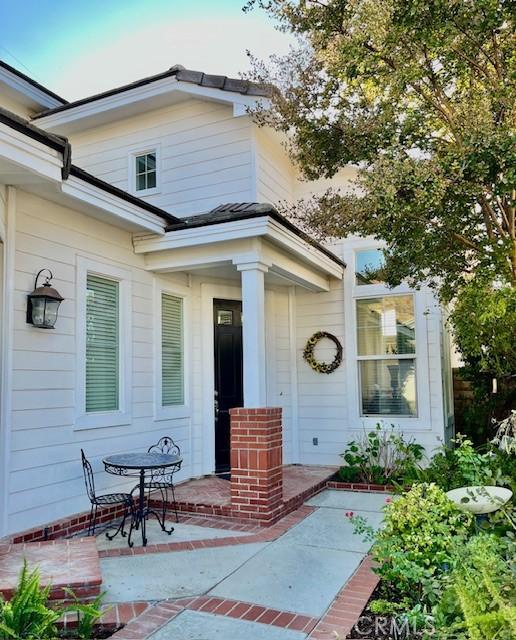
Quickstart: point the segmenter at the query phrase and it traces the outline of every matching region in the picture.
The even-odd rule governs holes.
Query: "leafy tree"
[[[353,187],[345,192],[332,190],[296,205],[288,212],[321,237],[341,237],[350,234],[367,235],[386,241],[386,277],[391,286],[407,279],[413,286],[430,280],[443,303],[456,302],[451,319],[464,357],[470,364],[499,376],[516,372],[516,357],[510,328],[516,326],[515,106],[516,48],[513,28],[514,2],[504,0],[250,0],[246,9],[258,4],[279,22],[280,28],[297,34],[299,43],[287,56],[272,58],[269,64],[254,60],[253,79],[271,84],[272,108],[255,113],[256,120],[288,134],[288,150],[306,178],[332,177],[348,163],[358,167]],[[498,328],[505,327],[503,337],[496,338]]]

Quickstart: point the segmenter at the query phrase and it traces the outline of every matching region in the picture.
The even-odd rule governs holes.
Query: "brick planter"
[[[40,583],[42,587],[51,586],[49,599],[55,601],[66,601],[71,599],[66,590],[71,589],[79,600],[86,601],[93,599],[100,594],[102,581],[95,537],[69,540],[0,545],[0,594],[6,599],[10,599],[18,585],[19,576],[25,560],[30,570],[38,566],[40,574]]]
[[[265,523],[272,523],[279,518],[283,510],[282,437],[282,408],[236,408],[230,410],[231,422],[231,506],[234,514],[259,520]]]

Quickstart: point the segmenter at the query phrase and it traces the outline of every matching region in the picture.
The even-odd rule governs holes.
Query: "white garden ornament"
[[[512,498],[512,491],[504,487],[492,486],[471,486],[454,489],[446,493],[447,497],[460,508],[471,513],[478,515],[490,513],[495,511],[507,503]]]

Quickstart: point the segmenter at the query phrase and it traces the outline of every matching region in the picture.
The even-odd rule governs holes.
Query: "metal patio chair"
[[[167,468],[163,473],[155,472],[145,484],[145,488],[149,490],[149,495],[152,490],[160,490],[162,501],[162,513],[160,523],[162,530],[166,532],[165,522],[168,500],[168,492],[171,491],[176,521],[179,522],[174,487],[173,476],[181,467],[181,460],[175,467]],[[172,438],[168,436],[164,436],[155,444],[148,448],[147,453],[162,453],[180,456],[181,454],[179,446],[175,444]]]
[[[124,529],[125,524],[128,514],[133,515],[134,509],[133,496],[129,493],[113,493],[100,495],[96,495],[93,470],[90,463],[86,457],[84,452],[81,448],[82,465],[87,494],[91,504],[91,507],[89,520],[88,535],[95,535],[95,531],[98,507],[121,505],[125,506],[123,517],[114,534],[106,533],[106,537],[111,540],[120,532],[123,537],[128,536]]]

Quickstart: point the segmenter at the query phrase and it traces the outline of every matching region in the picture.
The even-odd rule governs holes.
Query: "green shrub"
[[[423,484],[415,486],[397,500],[388,504],[385,510],[384,526],[374,534],[368,531],[362,518],[353,518],[357,532],[375,536],[372,551],[373,558],[379,565],[376,571],[384,582],[392,586],[399,596],[414,605],[418,604],[429,605],[434,604],[439,597],[440,589],[439,579],[453,564],[452,550],[454,541],[458,538],[465,538],[470,530],[473,516],[458,509],[435,484]]]
[[[456,559],[454,569],[444,581],[445,587],[441,598],[433,611],[433,623],[436,630],[436,636],[443,639],[467,638],[471,640],[485,640],[489,639],[508,640],[516,637],[516,621],[514,559],[514,547],[509,547],[509,558],[507,548],[496,536],[481,534],[471,538],[466,545],[456,545],[454,552]]]
[[[339,478],[345,482],[361,482],[371,484],[387,484],[401,481],[423,457],[424,448],[413,440],[406,441],[401,433],[397,432],[393,424],[387,429],[378,423],[374,429],[364,434],[360,440],[349,442],[345,451],[341,456],[346,464],[339,469]]]
[[[72,612],[77,614],[77,626],[73,637],[85,640],[92,640],[94,625],[104,613],[100,607],[104,594],[99,595],[91,604],[82,604],[71,590],[68,590],[69,595],[74,599],[73,603],[63,607],[50,608],[49,603],[49,595],[52,585],[42,588],[40,584],[40,575],[37,568],[29,572],[25,561],[17,585],[17,587],[10,601],[4,601],[0,595],[0,640],[40,640],[55,639],[59,637],[56,623],[64,613]]]
[[[61,614],[47,607],[50,586],[41,589],[39,571],[35,569],[29,573],[26,563],[24,563],[17,587],[10,601],[0,601],[0,639],[18,639],[37,640],[57,637],[57,629],[55,625]]]
[[[414,479],[421,482],[435,483],[445,491],[466,486],[490,485],[495,483],[495,477],[490,453],[482,454],[475,450],[471,441],[459,435],[453,440],[451,445],[443,445],[432,458],[430,464],[425,468],[415,470]]]
[[[88,640],[93,637],[94,626],[109,608],[103,610],[101,606],[105,593],[101,593],[91,602],[87,604],[83,604],[76,596],[72,590],[67,589],[68,595],[72,598],[73,603],[67,606],[63,611],[77,613],[77,625],[75,634],[79,639]]]

